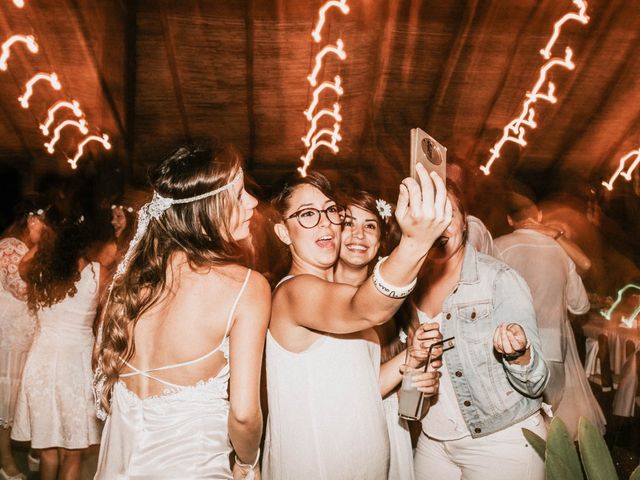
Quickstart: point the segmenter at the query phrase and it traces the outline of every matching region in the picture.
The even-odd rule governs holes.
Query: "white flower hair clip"
[[[392,216],[392,208],[390,204],[384,200],[382,199],[377,199],[376,202],[376,207],[381,218],[384,220]]]

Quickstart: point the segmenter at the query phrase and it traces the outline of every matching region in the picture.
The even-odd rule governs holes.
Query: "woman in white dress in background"
[[[38,329],[26,362],[17,404],[12,438],[19,441],[30,441],[32,448],[41,449],[40,464],[40,479],[79,479],[83,449],[100,442],[100,425],[96,419],[92,391],[91,357],[94,340],[93,329],[97,305],[101,270],[99,263],[91,261],[86,255],[89,244],[89,230],[82,217],[73,221],[56,219],[55,211],[47,212],[47,221],[52,233],[41,240],[34,256],[27,263],[28,306],[37,315]]]
[[[313,171],[305,178],[291,177],[273,203],[281,219],[274,229],[281,241],[289,247],[292,258],[291,269],[274,293],[266,350],[266,363],[269,418],[263,465],[265,479],[281,480],[296,479],[387,479],[389,464],[389,443],[381,392],[392,388],[380,385],[380,349],[375,332],[370,328],[388,321],[409,293],[430,246],[449,223],[451,212],[442,180],[430,178],[422,167],[418,167],[420,183],[408,177],[401,185],[396,218],[403,232],[399,245],[359,288],[334,282],[334,265],[338,257],[344,212],[333,199],[330,185],[325,177]],[[418,375],[415,385],[422,391],[432,395],[437,389],[437,371]]]
[[[15,407],[24,366],[36,329],[36,320],[29,310],[27,304],[27,286],[20,275],[21,264],[29,251],[35,248],[45,227],[44,218],[46,205],[35,197],[24,201],[19,208],[17,219],[0,240],[0,479],[16,479],[25,478],[18,468],[13,457],[10,440],[10,432],[14,419]]]
[[[334,281],[341,283],[346,283],[357,287],[366,281],[378,255],[386,256],[396,242],[391,205],[383,200],[377,199],[366,191],[357,191],[349,194],[345,200],[346,216],[343,226],[339,258],[335,268]],[[393,388],[383,401],[389,436],[390,447],[389,480],[414,480],[413,453],[410,432],[406,421],[398,416],[398,399],[397,388]],[[406,344],[406,334],[395,318],[402,313],[398,312],[391,320],[375,328],[381,348],[382,365],[389,361],[395,362],[404,360]],[[392,368],[387,373],[399,382],[401,377],[397,368]]]
[[[116,273],[102,318],[102,338],[98,340],[95,354],[97,399],[106,420],[95,479],[160,478],[253,478],[259,474],[258,464],[262,422],[259,394],[263,350],[270,309],[270,291],[267,281],[241,264],[243,255],[239,242],[250,237],[249,223],[258,201],[245,190],[239,154],[228,146],[178,148],[151,172],[154,199],[140,210],[137,231]]]

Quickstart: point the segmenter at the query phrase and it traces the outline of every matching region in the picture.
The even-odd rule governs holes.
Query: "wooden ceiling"
[[[320,74],[320,81],[341,75],[344,93],[340,99],[343,120],[338,155],[321,148],[311,166],[361,178],[383,189],[395,189],[396,180],[408,172],[409,130],[418,125],[448,147],[449,155],[475,174],[502,133],[502,128],[519,113],[526,91],[532,88],[545,61],[539,53],[551,35],[555,21],[578,8],[569,0],[349,0],[350,14],[329,10],[321,44],[314,43],[310,35],[322,2],[293,0],[119,0],[26,0],[22,10],[7,0],[0,5],[0,30],[5,35],[34,34],[42,50],[34,55],[21,45],[12,50],[7,72],[0,72],[0,162],[17,164],[33,177],[49,171],[68,171],[65,156],[73,154],[80,136],[72,127],[64,132],[55,155],[47,154],[39,127],[49,106],[58,99],[78,99],[92,131],[108,132],[114,148],[106,153],[95,142],[79,168],[97,163],[115,166],[136,177],[179,139],[216,135],[236,144],[246,156],[249,169],[259,181],[269,183],[273,178],[300,165],[305,150],[301,140],[309,125],[303,114],[313,94],[307,80],[320,47],[341,37],[347,57],[344,61],[328,60]],[[491,177],[504,177],[515,171],[543,188],[560,190],[569,184],[597,185],[614,171],[621,156],[640,145],[640,1],[589,0],[587,26],[574,21],[566,23],[554,48],[554,56],[562,56],[566,45],[572,48],[575,70],[552,69],[548,76],[556,85],[557,104],[540,102],[536,108],[538,128],[526,131],[527,146],[519,152],[510,144],[496,163]],[[57,72],[63,87],[60,93],[39,85],[27,111],[16,101],[29,77],[40,72]]]

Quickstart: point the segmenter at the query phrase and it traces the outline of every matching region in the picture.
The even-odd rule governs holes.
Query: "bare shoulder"
[[[270,306],[271,300],[271,288],[267,279],[260,273],[252,270],[249,276],[245,292],[245,298],[262,301],[267,301]]]
[[[238,292],[246,280],[246,286],[240,301],[247,298],[256,300],[257,298],[262,299],[267,298],[270,302],[271,291],[269,283],[263,275],[256,271],[251,270],[244,266],[236,264],[231,264],[211,269],[206,275],[206,281],[217,284],[224,283],[228,287],[230,291]]]
[[[313,292],[332,284],[327,281],[310,274],[300,274],[286,280],[277,287],[274,297],[277,296],[290,299],[301,295],[305,296],[312,292]]]

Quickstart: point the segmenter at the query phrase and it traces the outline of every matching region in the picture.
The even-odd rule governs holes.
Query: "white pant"
[[[522,428],[526,428],[546,439],[546,426],[540,413],[536,413],[522,422],[490,435],[475,439],[469,436],[457,440],[439,441],[431,439],[423,433],[420,436],[414,459],[416,480],[540,480],[544,479],[544,462],[523,437]]]

